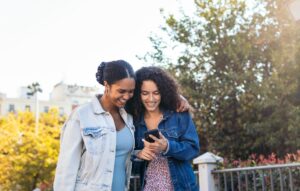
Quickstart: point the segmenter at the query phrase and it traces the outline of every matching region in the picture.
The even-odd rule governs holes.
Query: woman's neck
[[[99,98],[99,101],[101,105],[104,110],[110,113],[115,112],[119,110],[119,108],[113,105],[109,99],[109,98],[104,95],[103,96]]]
[[[146,111],[144,116],[144,120],[147,128],[148,130],[157,129],[161,120],[163,119],[163,116],[162,111],[161,113],[159,109],[158,111],[148,112]]]
[[[144,119],[145,118],[154,118],[161,117],[162,116],[162,112],[159,110],[155,110],[157,111],[148,112],[150,111],[145,111]]]

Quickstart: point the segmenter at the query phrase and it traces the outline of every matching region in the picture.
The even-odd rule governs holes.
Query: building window
[[[48,113],[49,109],[49,107],[47,106],[44,107],[44,112],[47,113]]]
[[[26,105],[25,107],[25,111],[31,111],[31,109],[30,105]]]
[[[15,105],[13,104],[9,104],[9,107],[8,111],[11,112],[15,112]]]

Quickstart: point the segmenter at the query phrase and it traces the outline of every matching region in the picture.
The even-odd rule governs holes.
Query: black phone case
[[[152,129],[154,130],[150,130],[146,132],[145,132],[144,136],[146,141],[149,141],[147,142],[153,143],[154,141],[149,135],[151,134],[152,135],[158,138],[159,138],[159,130],[157,129]]]

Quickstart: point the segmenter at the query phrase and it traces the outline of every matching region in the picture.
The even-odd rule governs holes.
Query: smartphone
[[[145,140],[151,143],[156,142],[149,136],[150,134],[158,138],[160,137],[159,134],[159,130],[157,129],[152,129],[154,130],[150,130],[144,133],[144,136]]]

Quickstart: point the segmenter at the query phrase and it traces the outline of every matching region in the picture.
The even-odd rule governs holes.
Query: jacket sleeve
[[[168,149],[166,153],[163,154],[166,156],[172,157],[178,160],[191,160],[197,156],[199,155],[200,149],[199,140],[195,125],[189,113],[187,112],[183,112],[185,113],[177,113],[180,120],[178,122],[179,128],[179,132],[178,132],[180,135],[177,140],[168,140]]]
[[[60,146],[60,151],[59,155],[55,174],[54,185],[54,191],[74,191],[75,187],[76,179],[80,163],[81,158],[82,146],[82,139],[80,129],[80,125],[77,113],[75,112],[65,124],[62,129],[61,133]]]

